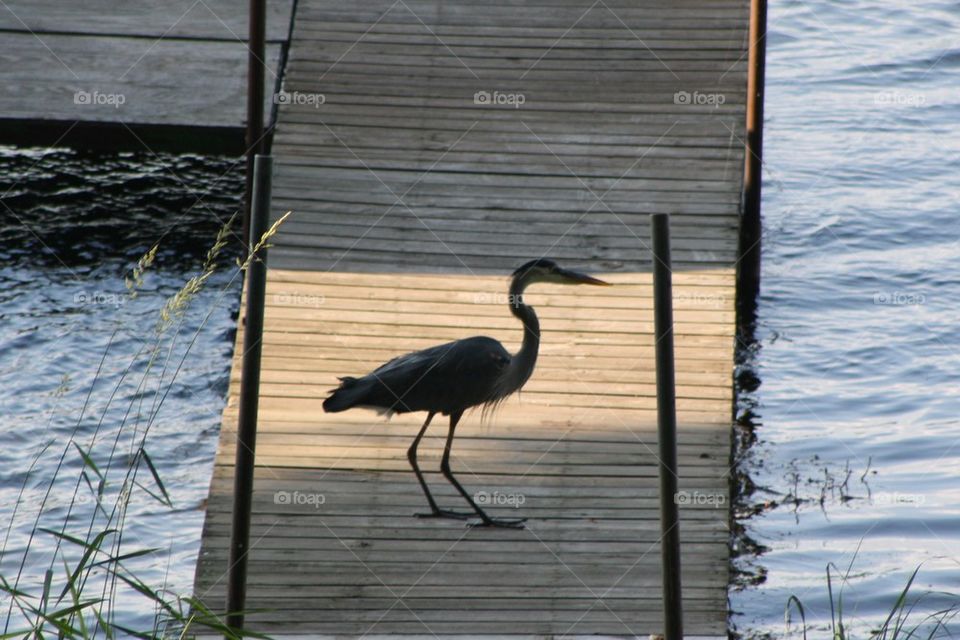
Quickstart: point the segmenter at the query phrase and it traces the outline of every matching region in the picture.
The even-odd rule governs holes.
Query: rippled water
[[[742,635],[784,634],[784,609],[790,595],[797,595],[806,607],[808,620],[830,621],[825,565],[835,563],[843,573],[853,564],[843,595],[844,616],[863,637],[888,614],[915,567],[921,566],[914,588],[916,595],[931,592],[913,615],[916,622],[940,607],[960,604],[960,581],[960,324],[960,206],[960,6],[953,2],[803,1],[770,3],[765,138],[763,284],[752,364],[761,386],[744,394],[744,411],[753,406],[756,439],[742,466],[757,487],[743,506],[740,521],[748,535],[767,550],[736,562],[760,584],[732,592],[733,622]],[[760,513],[744,518],[750,508]]]
[[[0,402],[0,506],[3,547],[0,572],[12,585],[26,556],[19,587],[39,596],[44,572],[51,564],[59,580],[64,557],[74,567],[79,547],[65,542],[57,552],[54,535],[39,533],[30,541],[34,523],[60,531],[69,510],[67,533],[85,538],[95,510],[95,496],[81,477],[84,467],[80,452],[69,444],[71,437],[87,451],[106,479],[103,505],[111,511],[140,439],[149,428],[145,446],[173,503],[167,508],[138,487],[132,492],[121,552],[158,547],[157,553],[126,561],[127,568],[153,588],[168,587],[172,593],[191,593],[205,500],[227,386],[240,283],[234,264],[236,242],[226,248],[214,277],[159,340],[155,331],[159,311],[186,280],[199,272],[217,231],[239,206],[244,168],[232,159],[145,153],[85,154],[70,150],[1,149],[0,193],[5,194],[0,212]],[[148,629],[154,608],[146,599],[121,588],[116,622]],[[135,298],[124,283],[139,258],[159,240],[159,250]],[[161,492],[143,463],[136,478],[147,491]],[[0,620],[7,620],[10,599],[0,595]],[[155,365],[148,367],[149,353],[160,345]],[[96,488],[97,474],[88,468],[85,475]],[[9,630],[19,629],[15,609]],[[104,527],[101,513],[92,531]],[[57,478],[44,504],[44,498],[53,477]],[[100,596],[98,585],[87,595]]]
[[[830,614],[825,571],[828,562],[852,571],[844,590],[844,616],[861,634],[883,619],[915,567],[921,566],[914,591],[934,593],[917,608],[922,614],[959,601],[940,592],[960,592],[960,421],[958,417],[960,257],[960,71],[960,6],[951,2],[885,2],[807,0],[770,3],[765,148],[763,287],[755,343],[746,355],[760,386],[743,394],[743,412],[753,416],[755,440],[741,465],[755,487],[740,507],[743,530],[763,551],[738,557],[746,587],[732,591],[733,625],[745,636],[784,635],[783,611],[791,594],[801,598],[810,621],[823,627]],[[0,149],[5,207],[0,207],[0,410],[0,512],[8,515],[25,485],[0,561],[0,574],[15,577],[44,494],[62,453],[65,459],[39,525],[62,525],[82,471],[81,455],[66,444],[73,431],[108,476],[107,496],[117,489],[135,441],[161,398],[155,389],[169,389],[153,423],[146,446],[172,497],[172,510],[136,491],[128,517],[124,551],[160,546],[159,553],[128,561],[129,568],[152,586],[189,593],[224,395],[239,287],[227,260],[189,310],[168,362],[179,363],[193,334],[197,337],[171,385],[173,363],[159,381],[157,368],[138,392],[146,367],[142,349],[150,342],[159,307],[197,270],[220,223],[235,210],[242,187],[242,170],[225,158]],[[51,535],[38,535],[31,545],[21,585],[35,592],[55,548]],[[159,238],[160,252],[137,297],[131,299],[123,282],[133,264]],[[129,593],[122,597],[117,621],[134,625],[149,623],[151,607]],[[67,530],[84,532],[94,508],[83,484]],[[146,488],[157,491],[148,474],[139,476]],[[0,597],[4,619],[10,600]],[[106,466],[120,432],[109,472]]]

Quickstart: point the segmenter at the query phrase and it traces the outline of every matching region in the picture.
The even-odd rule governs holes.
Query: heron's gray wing
[[[364,377],[371,384],[368,404],[400,412],[424,410],[451,413],[488,401],[502,370],[509,362],[510,356],[499,342],[490,338],[476,337],[444,344],[395,358]]]
[[[449,349],[455,343],[449,343],[414,352],[394,358],[377,368],[369,375],[378,377],[391,376],[407,376],[419,371],[423,373],[442,359]]]

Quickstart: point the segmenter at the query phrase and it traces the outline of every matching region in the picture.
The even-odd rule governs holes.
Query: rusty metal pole
[[[761,206],[763,121],[764,115],[765,59],[767,24],[767,0],[751,0],[749,34],[748,67],[746,115],[746,145],[739,258],[738,267],[738,324],[742,327],[752,322],[761,280],[761,245],[762,231]]]
[[[252,259],[247,270],[241,381],[234,475],[234,493],[227,591],[227,624],[234,629],[243,628],[245,603],[255,456],[266,281],[267,276],[266,249],[262,247]],[[270,156],[257,155],[255,159],[253,198],[249,247],[250,252],[268,229],[270,213],[272,161]]]
[[[683,623],[681,588],[681,566],[678,505],[677,444],[672,282],[670,242],[670,218],[666,213],[651,214],[653,250],[654,315],[658,422],[661,537],[661,552],[664,614],[664,640],[683,640]]]

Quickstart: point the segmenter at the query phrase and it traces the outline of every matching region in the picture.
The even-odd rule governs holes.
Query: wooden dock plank
[[[17,136],[18,122],[43,127],[57,123],[129,127],[156,126],[242,130],[246,118],[247,28],[247,4],[239,0],[176,0],[160,3],[137,0],[93,0],[77,3],[48,0],[8,0],[0,10],[0,136]],[[266,114],[273,110],[273,89],[280,73],[281,48],[289,38],[293,0],[269,2],[266,56]]]
[[[743,161],[747,0],[615,1],[587,8],[571,0],[405,0],[346,5],[328,0],[300,0],[284,88],[324,99],[281,105],[275,139],[274,215],[295,212],[272,242],[268,280],[248,607],[264,610],[248,618],[252,628],[291,637],[460,637],[646,636],[661,627],[656,408],[648,214],[673,213],[681,522],[687,636],[726,637],[736,261]],[[424,416],[395,416],[388,421],[363,411],[324,415],[321,402],[339,375],[360,375],[397,354],[470,335],[488,334],[516,351],[522,332],[506,307],[506,274],[523,262],[545,254],[615,283],[604,289],[537,285],[526,297],[540,315],[543,333],[538,369],[524,391],[489,417],[470,412],[458,430],[451,463],[463,483],[499,516],[528,516],[525,530],[470,529],[459,522],[412,518],[425,505],[405,453]],[[196,581],[197,594],[221,603],[225,590],[240,358],[234,359]],[[462,501],[437,471],[445,428],[435,425],[424,440],[420,456],[428,481],[445,507]],[[510,106],[476,100],[477,92],[523,94],[524,103]]]
[[[190,38],[202,40],[223,40],[233,42],[246,39],[248,30],[247,5],[243,0],[169,0],[159,3],[148,0],[125,0],[121,3],[111,0],[87,0],[75,3],[66,3],[55,0],[4,0],[3,9],[0,13],[0,30],[37,33],[42,39],[43,34],[51,33],[152,38]],[[293,0],[273,0],[267,4],[267,41],[279,43],[288,41]]]

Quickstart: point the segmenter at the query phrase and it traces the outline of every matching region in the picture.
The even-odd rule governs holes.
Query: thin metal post
[[[243,238],[248,238],[250,233],[253,189],[254,159],[256,155],[264,153],[264,107],[265,87],[264,76],[266,60],[265,54],[266,8],[266,0],[249,0],[247,96],[247,116],[245,140],[246,156],[246,187],[244,203],[243,230]],[[242,257],[246,258],[246,246]]]
[[[250,262],[247,271],[241,382],[235,464],[234,490],[227,599],[227,624],[237,630],[243,627],[245,599],[255,455],[266,281],[267,273],[265,248],[261,248]],[[248,249],[250,253],[268,228],[269,222],[271,194],[272,156],[256,155],[254,165],[253,201]]]
[[[681,640],[683,636],[680,560],[679,518],[677,502],[678,488],[674,351],[669,214],[658,213],[651,216],[651,226],[653,245],[653,270],[656,370],[658,419],[661,537],[661,550],[665,628],[665,640]]]

